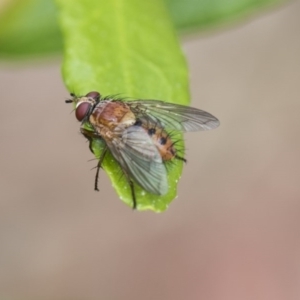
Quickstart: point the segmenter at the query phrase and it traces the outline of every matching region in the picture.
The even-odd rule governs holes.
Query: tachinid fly
[[[126,101],[113,97],[103,97],[97,92],[93,91],[84,96],[78,96],[71,94],[72,99],[66,100],[66,103],[76,103],[75,114],[78,121],[82,124],[80,129],[82,134],[90,141],[90,148],[92,151],[91,142],[95,139],[100,139],[104,141],[105,145],[97,165],[97,171],[95,181],[95,189],[98,190],[97,184],[99,171],[103,160],[107,151],[110,151],[120,166],[129,184],[131,190],[133,205],[134,209],[137,205],[133,182],[135,182],[150,193],[158,195],[165,195],[168,191],[168,180],[165,162],[174,159],[179,159],[185,161],[185,159],[179,155],[171,136],[169,132],[183,132],[214,129],[219,126],[219,120],[207,112],[198,109],[181,105],[169,103],[157,100],[140,100]]]

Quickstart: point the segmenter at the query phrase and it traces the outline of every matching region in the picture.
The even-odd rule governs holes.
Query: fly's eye
[[[94,91],[91,91],[93,92],[88,92],[90,93],[86,94],[86,98],[87,97],[91,98],[95,100],[99,100],[100,98],[100,94],[98,92]]]
[[[78,121],[81,121],[86,117],[90,110],[91,106],[91,104],[87,102],[83,102],[81,103],[76,107],[76,111],[75,114]]]

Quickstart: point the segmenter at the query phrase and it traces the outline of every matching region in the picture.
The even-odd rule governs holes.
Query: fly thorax
[[[104,126],[112,130],[119,126],[127,127],[135,123],[135,116],[130,109],[126,104],[120,101],[113,101],[107,102],[99,103],[94,110],[91,116],[90,121],[93,125],[100,126]]]

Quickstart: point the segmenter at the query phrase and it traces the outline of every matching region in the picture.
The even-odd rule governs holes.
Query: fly
[[[219,120],[212,115],[199,109],[181,105],[169,103],[157,100],[139,100],[127,101],[114,97],[103,97],[97,92],[93,91],[83,96],[78,96],[71,94],[72,99],[66,100],[66,103],[75,103],[75,116],[81,123],[80,131],[90,142],[90,149],[92,150],[91,143],[93,139],[100,139],[104,141],[105,145],[98,161],[95,182],[95,190],[98,190],[98,177],[100,168],[107,151],[110,151],[120,166],[130,186],[133,204],[134,209],[137,205],[133,182],[139,184],[142,188],[150,193],[158,195],[165,195],[168,191],[168,180],[165,162],[175,159],[186,161],[185,158],[179,155],[172,138],[169,132],[184,132],[213,129],[219,126]]]

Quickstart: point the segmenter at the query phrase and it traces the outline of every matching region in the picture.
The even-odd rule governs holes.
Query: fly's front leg
[[[88,139],[89,143],[89,148],[92,153],[95,154],[92,148],[92,143],[93,139],[101,139],[101,136],[94,132],[89,130],[84,129],[86,128],[81,127],[80,130],[80,131],[84,136],[84,137]]]
[[[106,144],[102,152],[97,165],[97,169],[96,173],[95,180],[94,190],[99,191],[98,187],[98,183],[99,173],[103,160],[107,151],[107,147]]]
[[[98,186],[98,182],[100,169],[106,153],[107,151],[107,146],[106,143],[103,149],[99,158],[98,163],[96,167],[96,173],[94,186],[94,190],[99,191]],[[81,128],[81,132],[89,141],[89,147],[91,151],[91,152],[95,154],[93,150],[92,145],[93,140],[97,139],[101,139],[101,137],[97,134],[94,132]]]

